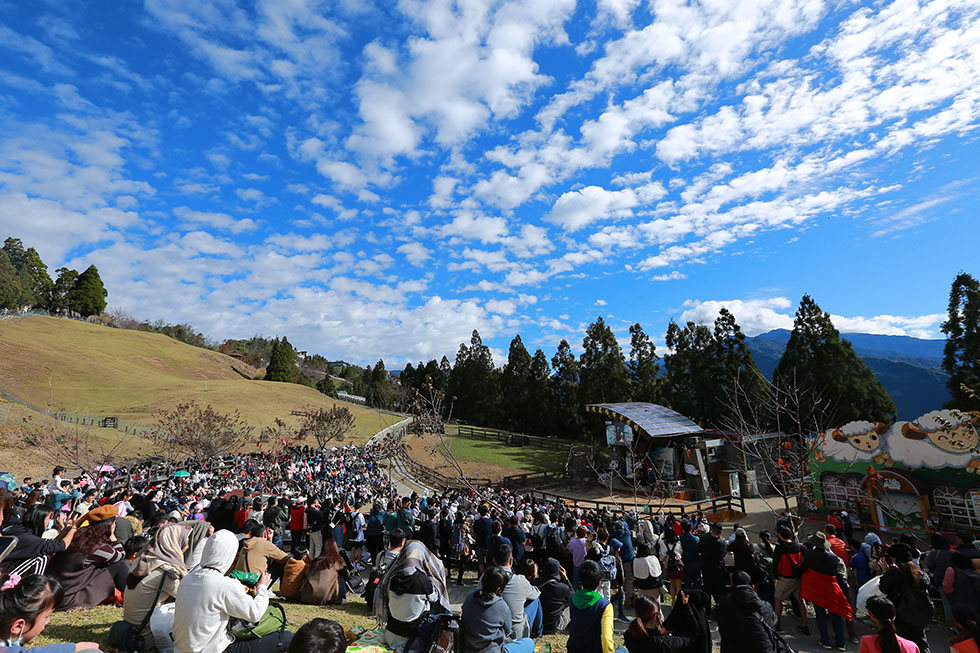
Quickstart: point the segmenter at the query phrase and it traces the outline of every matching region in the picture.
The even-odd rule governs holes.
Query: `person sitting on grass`
[[[648,595],[641,594],[636,597],[634,605],[637,618],[631,622],[624,636],[624,643],[628,653],[686,653],[696,641],[693,637],[672,634],[665,626],[659,602]],[[683,591],[678,594],[678,601],[671,612],[688,610],[688,596]]]
[[[511,611],[513,619],[513,624],[510,636],[514,640],[526,637],[536,637],[541,634],[543,618],[540,597],[541,591],[532,585],[524,575],[514,573],[513,568],[514,560],[510,544],[500,544],[492,554],[492,561],[496,567],[503,568],[509,580],[503,591],[502,595]]]
[[[348,646],[348,639],[342,626],[335,621],[322,618],[315,618],[298,628],[286,653],[344,653]]]
[[[350,572],[334,540],[329,539],[324,542],[322,554],[307,567],[305,579],[300,590],[300,599],[303,604],[322,605],[346,603],[347,588],[350,581]]]
[[[598,562],[587,560],[581,564],[579,575],[580,589],[573,594],[570,603],[570,620],[567,653],[614,653],[615,649],[613,642],[613,628],[614,616],[611,602],[603,598],[598,591],[602,578],[602,572]]]
[[[26,648],[26,644],[42,632],[50,620],[56,605],[62,600],[63,592],[60,583],[56,580],[37,574],[26,575],[22,578],[18,576],[4,574],[0,579],[0,653],[74,653],[78,651],[91,651],[98,653],[98,645],[92,642],[51,644],[46,646]]]
[[[461,613],[463,628],[463,653],[532,653],[536,647],[534,641],[527,637],[510,641],[510,633],[513,621],[511,611],[501,594],[510,580],[504,567],[490,567],[482,576],[479,589],[468,594],[463,602]]]
[[[283,551],[272,543],[272,531],[263,524],[251,519],[245,522],[242,532],[245,536],[240,545],[240,550],[233,568],[235,570],[258,573],[269,571],[274,580],[281,577],[283,566],[290,554]]]
[[[308,573],[308,569],[311,563],[308,550],[304,547],[299,547],[293,551],[290,558],[286,561],[280,585],[279,593],[281,597],[288,600],[295,599],[299,594],[304,581]]]
[[[134,626],[142,623],[147,613],[156,606],[170,602],[176,598],[181,579],[186,576],[188,571],[185,565],[183,555],[187,545],[190,529],[174,524],[163,526],[157,530],[149,545],[139,557],[127,579],[123,603],[123,619]],[[148,624],[141,635],[147,646],[146,650],[156,650],[155,642]]]

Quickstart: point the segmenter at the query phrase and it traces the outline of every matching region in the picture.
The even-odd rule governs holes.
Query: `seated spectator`
[[[867,602],[867,611],[877,630],[875,634],[862,637],[860,643],[860,653],[919,653],[919,647],[913,642],[898,636],[895,629],[895,619],[896,615],[895,606],[886,598],[879,596],[871,596]]]
[[[535,646],[533,639],[525,638],[513,640],[509,637],[513,621],[511,611],[502,597],[502,592],[509,581],[505,569],[501,567],[491,567],[482,575],[480,589],[469,593],[464,600],[461,611],[463,628],[463,653],[533,653]]]
[[[346,602],[347,587],[350,579],[350,572],[334,540],[326,540],[323,545],[323,553],[307,567],[306,574],[300,590],[300,599],[302,603],[314,605],[338,604]]]
[[[569,620],[569,609],[568,604],[572,591],[566,572],[555,558],[546,558],[542,563],[538,576],[533,582],[540,592],[540,600],[542,608],[542,634],[549,635],[565,630],[568,626]]]
[[[71,543],[77,532],[77,526],[69,519],[56,539],[45,539],[41,537],[55,522],[55,510],[47,504],[35,504],[24,513],[20,524],[15,524],[4,529],[4,534],[18,538],[15,549],[3,560],[4,568],[13,569],[25,561],[42,556],[64,552]]]
[[[401,554],[392,564],[380,585],[375,603],[375,614],[385,621],[384,641],[389,648],[402,648],[417,631],[418,624],[430,613],[450,612],[450,604],[445,581],[445,571],[442,562],[419,541],[410,541],[405,546]]]
[[[215,532],[215,528],[208,522],[204,520],[194,520],[192,521],[183,521],[182,525],[191,527],[188,538],[188,547],[184,554],[185,565],[188,570],[192,569],[200,563],[201,556],[207,539]]]
[[[579,576],[581,587],[572,596],[570,603],[570,613],[569,636],[567,643],[567,653],[614,653],[613,634],[613,608],[611,602],[603,598],[598,591],[602,578],[602,572],[597,561],[586,560],[581,566]]]
[[[245,537],[242,541],[233,569],[247,572],[262,573],[269,571],[270,563],[284,564],[290,555],[274,545],[271,540],[271,532],[262,524],[254,520],[248,520],[244,525],[242,533]],[[281,567],[273,574],[274,578],[281,574]]]
[[[634,605],[636,617],[630,624],[624,636],[624,644],[629,653],[682,653],[691,647],[694,641],[691,637],[671,634],[664,626],[664,618],[659,604],[649,596],[641,594],[636,597]],[[678,602],[671,611],[687,610],[688,596],[682,591],[678,597]]]
[[[125,560],[124,548],[114,535],[115,527],[116,507],[109,505],[91,510],[82,520],[81,527],[66,550],[53,556],[46,573],[59,581],[64,589],[64,596],[56,609],[63,610],[93,607],[114,596],[116,591],[122,592],[129,573],[129,565]]]
[[[148,547],[152,540],[151,536],[144,534],[140,534],[132,537],[124,543],[125,558],[128,562],[133,563],[139,555]]]
[[[301,547],[295,550],[285,564],[282,578],[280,584],[279,595],[288,600],[295,599],[298,595],[308,573],[308,569],[311,563],[308,549]]]
[[[134,626],[141,624],[150,608],[173,601],[176,597],[180,581],[187,573],[183,555],[187,545],[189,529],[179,525],[166,525],[159,528],[150,543],[137,560],[127,579],[123,600],[123,620]],[[147,651],[155,650],[155,641],[148,625],[142,633]],[[156,594],[160,590],[158,600]]]
[[[511,640],[517,640],[527,637],[536,637],[540,635],[542,627],[542,612],[540,598],[540,590],[532,585],[525,576],[513,572],[514,559],[509,544],[502,544],[490,555],[494,565],[503,569],[508,581],[501,595],[511,611],[513,622],[512,630],[509,634]]]
[[[348,638],[343,628],[335,621],[316,617],[300,627],[294,635],[286,653],[344,653],[348,646]]]
[[[233,533],[227,530],[219,530],[209,538],[203,551],[200,566],[188,573],[181,582],[177,592],[173,632],[175,653],[227,652],[232,653],[273,653],[278,645],[279,632],[254,640],[236,641],[227,629],[231,617],[254,623],[263,615],[269,604],[271,576],[266,572],[261,575],[256,585],[254,598],[248,595],[243,584],[226,576],[237,554],[238,542]],[[289,643],[292,635],[287,630],[283,642]]]
[[[39,653],[74,653],[78,651],[93,651],[98,653],[98,645],[92,642],[55,644],[27,649],[25,645],[42,632],[49,622],[57,604],[62,601],[62,589],[58,581],[36,574],[31,574],[21,578],[4,574],[0,579],[0,639],[0,651],[7,653],[24,653],[28,651]]]

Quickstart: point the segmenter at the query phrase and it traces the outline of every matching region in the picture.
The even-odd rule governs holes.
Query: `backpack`
[[[544,547],[545,543],[543,538],[539,531],[535,531],[530,538],[530,542],[533,549],[537,550]]]
[[[353,541],[356,536],[356,511],[352,511],[345,516],[344,526],[345,541]]]
[[[608,553],[600,557],[599,564],[604,580],[613,580],[616,578],[617,570],[616,557]]]
[[[465,548],[465,541],[462,530],[462,526],[456,526],[453,531],[450,540],[450,547],[452,551],[458,554],[463,552]]]
[[[564,551],[564,546],[562,529],[555,525],[551,526],[546,535],[546,540],[545,544],[547,556],[560,561]]]
[[[919,586],[912,585],[903,592],[896,607],[896,615],[903,622],[913,627],[924,628],[931,623],[934,612],[934,607],[929,597],[928,590],[928,584],[923,583]]]
[[[684,571],[684,564],[681,555],[675,551],[668,552],[667,565],[667,570],[671,572],[679,573]]]

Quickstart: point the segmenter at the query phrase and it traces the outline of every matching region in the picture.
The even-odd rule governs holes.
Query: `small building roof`
[[[611,419],[629,425],[637,434],[649,438],[661,438],[678,436],[703,432],[702,428],[688,418],[673,410],[657,404],[641,402],[630,402],[628,403],[591,404],[586,406],[586,411],[602,414]]]

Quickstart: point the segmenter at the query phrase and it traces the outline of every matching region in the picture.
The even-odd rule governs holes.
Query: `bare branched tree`
[[[426,447],[426,452],[435,466],[441,469],[449,469],[455,480],[468,487],[472,487],[467,475],[452,451],[453,437],[447,433],[443,412],[446,394],[428,381],[421,389],[417,389],[412,403],[413,422],[408,429],[419,438],[429,434],[436,436],[434,442]]]
[[[316,442],[320,449],[324,448],[332,441],[342,442],[355,426],[355,419],[349,408],[335,404],[330,409],[318,408],[308,408],[304,416],[297,436],[298,440],[311,436]]]
[[[42,422],[25,416],[22,424],[23,442],[32,450],[32,455],[39,455],[52,465],[59,465],[82,472],[93,472],[96,468],[113,463],[120,454],[124,445],[131,436],[117,431],[106,429],[106,436],[99,436],[95,428],[63,423],[46,415]]]
[[[151,438],[159,449],[161,455],[171,462],[175,462],[181,457],[187,457],[203,460],[237,451],[249,441],[253,428],[244,421],[238,411],[228,414],[218,412],[209,405],[204,409],[192,401],[187,403],[178,404],[173,410],[159,410],[157,428],[151,432]]]
[[[811,458],[820,449],[822,435],[834,413],[833,406],[816,389],[799,387],[795,379],[776,385],[756,371],[748,372],[740,370],[731,384],[725,402],[727,416],[723,426],[733,436],[729,441],[741,454],[744,471],[754,470],[761,475],[778,496],[784,511],[792,513],[794,500],[797,510],[807,510],[812,500],[808,487]],[[767,506],[776,513],[776,508],[767,501]]]

